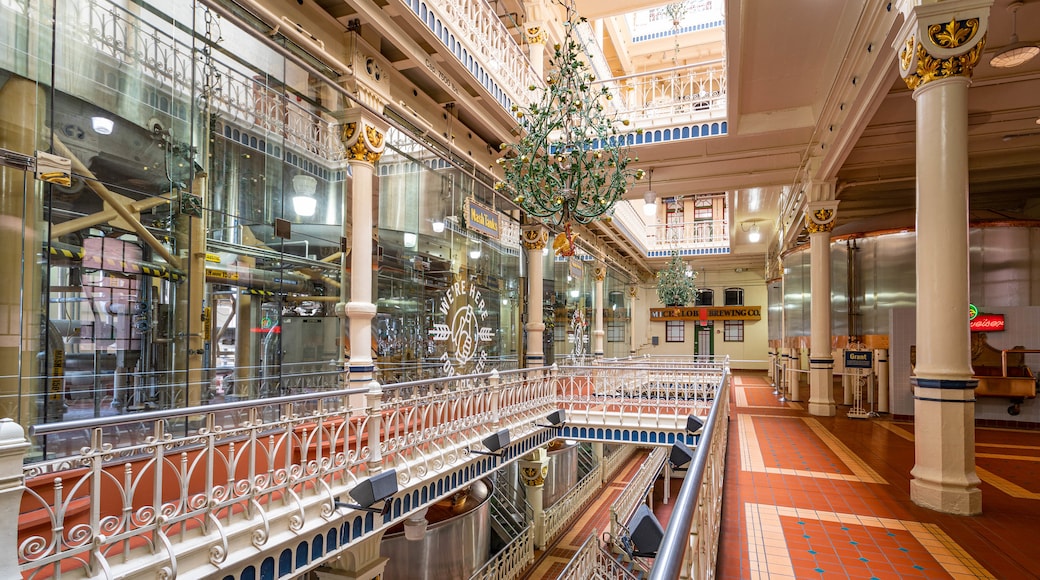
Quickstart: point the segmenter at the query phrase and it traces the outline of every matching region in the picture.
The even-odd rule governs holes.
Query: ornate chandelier
[[[685,264],[675,252],[667,268],[657,273],[657,291],[659,299],[664,306],[675,306],[679,307],[686,306],[696,301],[698,290],[695,283],[696,272],[688,268]]]
[[[566,2],[567,17],[563,44],[555,44],[552,62],[553,68],[546,76],[547,88],[541,89],[532,85],[530,91],[541,91],[541,99],[527,107],[513,106],[521,134],[519,142],[501,145],[506,154],[497,161],[504,167],[504,180],[496,185],[496,189],[504,189],[508,184],[515,193],[514,202],[528,214],[549,225],[565,225],[568,233],[570,222],[585,224],[597,219],[610,218],[614,205],[626,191],[632,179],[642,179],[643,171],[628,168],[632,159],[622,131],[630,123],[604,111],[612,97],[606,85],[596,89],[592,87],[595,77],[583,59],[575,30],[576,25],[587,20],[577,16],[572,2]]]

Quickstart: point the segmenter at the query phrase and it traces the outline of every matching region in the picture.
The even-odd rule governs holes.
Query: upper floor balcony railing
[[[603,81],[620,100],[619,115],[631,120],[633,127],[645,130],[660,127],[676,126],[697,122],[724,120],[726,112],[727,84],[725,62],[720,60],[607,79]]]
[[[617,203],[614,209],[614,224],[621,231],[648,257],[661,257],[678,251],[681,255],[712,254],[729,254],[729,220],[703,220],[673,224],[650,222],[630,203]]]

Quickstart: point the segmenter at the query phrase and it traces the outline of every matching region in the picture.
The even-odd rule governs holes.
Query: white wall
[[[723,337],[723,323],[717,320],[714,325],[714,352],[716,356],[730,355],[732,368],[765,370],[768,365],[768,318],[767,289],[761,272],[737,272],[731,270],[698,270],[697,287],[714,290],[714,305],[719,306],[724,305],[724,292],[726,288],[744,288],[744,305],[761,307],[762,317],[759,321],[744,321],[744,342],[724,342]],[[685,342],[665,342],[665,322],[648,320],[650,309],[663,307],[657,296],[655,284],[645,284],[640,286],[633,309],[635,320],[635,355],[692,355],[694,351],[694,337],[697,329],[695,321],[685,322]],[[658,346],[651,345],[653,336],[658,337]]]

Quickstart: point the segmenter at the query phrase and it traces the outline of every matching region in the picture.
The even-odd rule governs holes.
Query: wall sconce
[[[443,218],[434,218],[431,225],[433,233],[442,233],[445,229],[445,223]]]
[[[92,128],[98,135],[108,135],[112,133],[114,128],[114,121],[110,118],[102,116],[94,116],[91,118]]]
[[[393,496],[398,490],[396,470],[390,469],[372,476],[362,481],[347,493],[356,500],[356,504],[341,502],[338,497],[334,498],[334,508],[351,508],[385,515],[389,513]],[[372,505],[381,501],[385,502],[381,508],[373,508]]]
[[[314,196],[316,190],[317,180],[315,177],[304,174],[299,174],[292,177],[292,185],[296,195],[292,198],[293,208],[296,214],[302,217],[308,217],[313,216],[316,210],[317,199]]]
[[[482,440],[482,444],[490,451],[486,451],[470,448],[469,451],[477,454],[495,456],[500,458],[504,456],[500,450],[506,447],[510,444],[510,435],[508,429],[503,429]]]
[[[414,248],[417,244],[417,234],[410,232],[403,232],[403,244],[405,248]]]
[[[748,233],[748,241],[751,243],[758,243],[761,239],[761,232],[757,222],[761,220],[748,220],[741,223],[741,229]]]
[[[653,190],[652,185],[653,168],[651,167],[648,173],[648,189],[644,195],[644,201],[643,212],[646,217],[651,217],[656,215],[656,194]]]

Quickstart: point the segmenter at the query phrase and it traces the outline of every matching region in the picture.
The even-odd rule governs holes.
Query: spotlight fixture
[[[296,214],[302,217],[309,217],[314,215],[316,208],[317,201],[314,196],[317,184],[317,179],[312,176],[304,174],[299,174],[292,177],[292,185],[296,195],[292,198],[293,208]]]
[[[643,212],[646,217],[651,217],[656,215],[656,198],[657,196],[652,187],[652,180],[653,168],[650,168],[648,172],[648,189],[644,194],[644,201]]]
[[[664,530],[660,523],[649,508],[644,504],[640,504],[636,509],[627,526],[629,534],[621,537],[622,548],[629,557],[645,557],[652,558],[656,556],[664,536]]]
[[[102,116],[94,116],[91,118],[92,128],[98,135],[108,135],[112,133],[114,128],[114,121],[110,118]]]
[[[366,511],[383,515],[389,513],[393,496],[398,490],[396,469],[390,469],[374,475],[362,481],[347,493],[358,502],[356,503],[347,503],[339,501],[339,497],[334,498],[334,507],[339,508],[348,508]],[[371,507],[379,501],[385,502],[381,508]]]
[[[1010,68],[1018,66],[1032,59],[1040,53],[1040,46],[1035,42],[1020,42],[1017,35],[1016,18],[1016,13],[1024,4],[1020,1],[1012,1],[1007,8],[1011,15],[1011,29],[1010,44],[1000,49],[998,53],[991,58],[990,65],[997,68]]]
[[[557,410],[546,416],[546,420],[550,423],[549,425],[541,424],[536,424],[537,427],[552,428],[561,428],[566,421],[566,410]]]
[[[696,416],[692,414],[688,416],[686,430],[691,434],[698,434],[703,428],[703,422]]]
[[[677,440],[673,445],[670,450],[668,462],[673,470],[683,467],[693,459],[696,453],[682,442]]]
[[[486,451],[470,448],[469,451],[477,454],[495,456],[501,458],[505,454],[499,451],[510,444],[510,435],[508,429],[503,429],[482,440],[482,444],[490,451]]]

